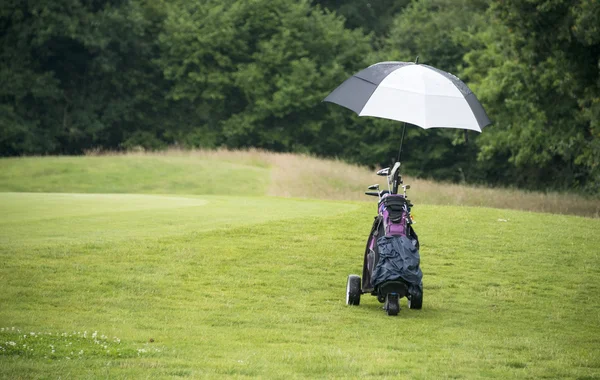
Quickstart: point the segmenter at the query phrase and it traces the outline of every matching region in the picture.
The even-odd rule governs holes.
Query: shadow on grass
[[[426,305],[420,310],[409,309],[406,303],[407,300],[405,298],[400,301],[400,311],[397,316],[388,316],[384,308],[384,304],[377,302],[369,302],[367,303],[363,302],[358,306],[353,306],[343,305],[351,312],[360,310],[364,313],[375,318],[384,317],[400,319],[418,319],[429,320],[439,318],[443,315],[443,310],[434,306],[428,306]],[[362,296],[365,297],[372,297],[375,301],[375,296]]]

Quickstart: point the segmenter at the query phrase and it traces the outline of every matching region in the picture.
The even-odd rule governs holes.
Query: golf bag
[[[368,239],[364,257],[362,284],[363,292],[378,292],[380,286],[389,281],[399,281],[406,283],[408,295],[422,293],[422,273],[420,269],[420,261],[418,237],[412,226],[409,215],[411,205],[402,195],[394,194],[385,194],[379,204],[379,211],[375,219]],[[384,299],[383,293],[380,302]]]
[[[408,300],[408,308],[413,309],[421,309],[423,296],[422,272],[420,268],[419,239],[412,226],[412,218],[410,214],[412,205],[406,197],[406,192],[411,186],[402,184],[403,194],[398,194],[398,189],[402,183],[402,179],[399,173],[400,162],[396,162],[393,169],[387,168],[377,171],[378,175],[387,177],[389,189],[380,191],[378,183],[369,187],[370,191],[364,194],[378,197],[378,213],[374,220],[366,245],[364,254],[362,279],[357,275],[350,275],[347,282],[346,301],[347,305],[359,305],[361,294],[369,293],[377,297],[380,302],[385,304],[384,308],[389,315],[397,315],[400,309],[399,300],[405,296]]]

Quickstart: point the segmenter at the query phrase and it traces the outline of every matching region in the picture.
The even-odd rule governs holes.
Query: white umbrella
[[[456,76],[430,66],[409,62],[381,62],[362,70],[345,81],[325,98],[324,101],[335,103],[350,109],[360,116],[371,116],[401,121],[425,128],[455,128],[472,130],[481,132],[482,128],[492,123],[473,92]]]

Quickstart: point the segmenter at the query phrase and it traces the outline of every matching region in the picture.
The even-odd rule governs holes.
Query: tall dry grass
[[[379,183],[383,189],[386,185],[385,177],[377,177],[372,169],[349,164],[339,160],[318,158],[307,155],[284,153],[276,153],[253,149],[247,150],[190,150],[171,149],[161,152],[130,152],[124,154],[133,155],[155,155],[196,157],[208,160],[220,160],[244,165],[271,166],[271,182],[267,194],[273,196],[341,200],[374,201],[373,197],[365,196],[364,192],[369,185]],[[514,209],[529,211],[577,215],[600,218],[600,199],[583,197],[575,194],[530,192],[514,189],[504,189],[444,183],[404,176],[404,184],[410,184],[409,198],[416,204],[459,205]]]
[[[335,160],[327,160],[306,156],[287,154],[268,154],[273,165],[270,195],[298,197],[313,197],[329,199],[356,200],[374,200],[370,197],[363,194],[368,185],[379,183],[382,189],[387,186],[385,177],[377,177],[373,170]],[[403,176],[404,183],[412,185],[407,195],[416,204],[458,205],[516,209],[529,211],[579,215],[600,218],[600,199],[591,199],[576,195],[564,193],[552,193],[530,192],[514,189],[503,189],[445,183]]]

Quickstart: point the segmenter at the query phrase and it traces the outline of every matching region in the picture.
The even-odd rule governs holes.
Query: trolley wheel
[[[423,298],[423,294],[422,290],[415,294],[413,294],[408,296],[408,305],[409,309],[415,309],[419,310],[422,309]]]
[[[360,304],[361,290],[361,278],[357,275],[349,275],[347,280],[346,299],[346,305],[354,305],[358,306]]]
[[[393,293],[389,293],[386,297],[385,309],[388,315],[391,316],[395,316],[399,313],[400,309],[399,302],[399,298],[398,294]]]

